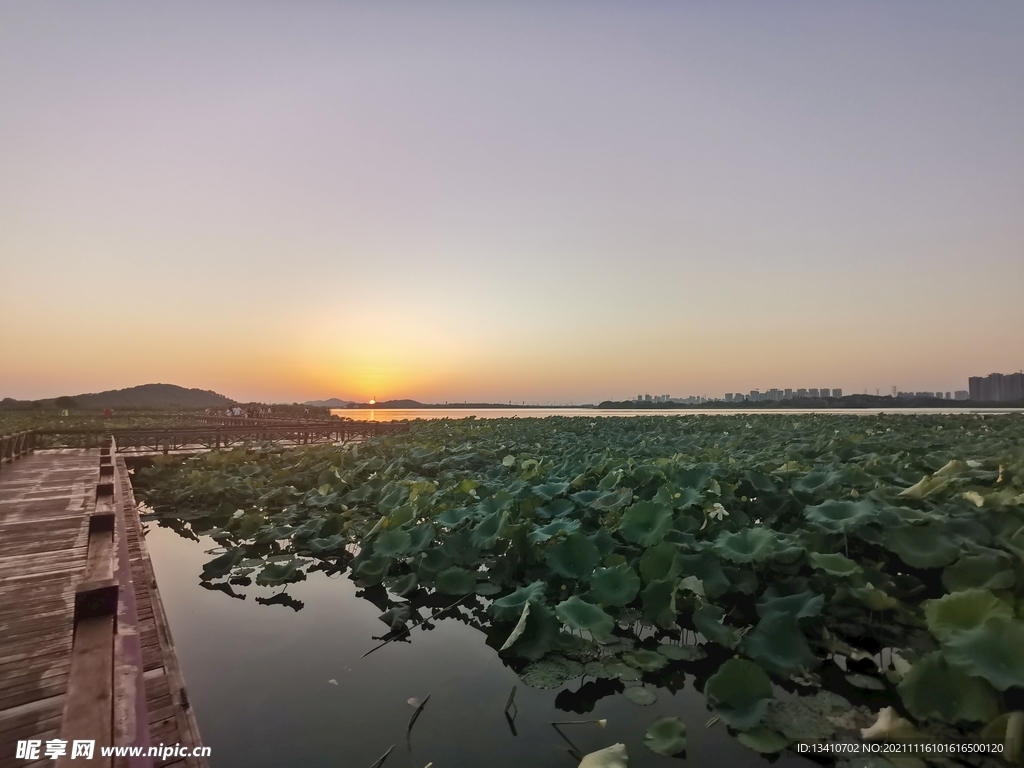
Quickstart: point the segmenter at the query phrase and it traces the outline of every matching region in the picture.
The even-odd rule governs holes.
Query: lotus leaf
[[[412,542],[412,538],[409,530],[389,528],[380,532],[375,538],[373,548],[376,554],[384,556],[394,556],[405,552],[410,546]]]
[[[418,586],[418,576],[414,573],[409,573],[399,578],[391,585],[390,590],[395,594],[403,597],[414,591]]]
[[[375,555],[363,559],[355,569],[355,575],[362,581],[367,583],[376,584],[381,583],[393,561],[390,557],[374,554]]]
[[[811,565],[815,568],[835,576],[849,576],[862,571],[861,567],[857,565],[854,561],[838,553],[827,554],[817,553],[809,553],[808,557]]]
[[[757,614],[762,617],[775,613],[786,613],[797,619],[816,617],[820,614],[824,604],[824,597],[808,590],[794,594],[782,594],[778,585],[772,585],[766,591],[756,606]]]
[[[651,689],[641,686],[627,687],[623,692],[624,697],[631,702],[639,706],[647,706],[656,702],[658,697],[656,693]]]
[[[511,648],[514,655],[533,660],[539,659],[557,646],[561,629],[561,624],[550,607],[541,603],[532,603],[524,631]]]
[[[893,610],[899,606],[899,601],[889,595],[884,591],[874,587],[869,583],[864,587],[859,587],[850,589],[850,594],[859,600],[871,610],[874,611]]]
[[[497,511],[481,520],[472,530],[471,539],[473,545],[483,550],[492,549],[499,538],[506,536],[509,528],[506,513]]]
[[[1016,583],[1016,575],[1008,558],[1002,555],[992,554],[982,554],[978,555],[964,555],[958,561],[944,569],[942,579],[943,584],[949,592],[954,592],[974,588],[991,590],[1012,589]]]
[[[883,545],[900,556],[905,563],[915,568],[934,568],[948,565],[958,558],[961,549],[950,537],[934,526],[907,526],[905,527],[888,530],[883,540]]]
[[[614,620],[599,607],[583,600],[577,596],[573,596],[558,605],[555,610],[556,615],[561,621],[572,629],[589,631],[598,639],[604,639],[610,635],[614,627]]]
[[[916,719],[935,718],[951,723],[963,721],[978,722],[987,722],[998,715],[999,709],[996,693],[988,683],[978,678],[970,677],[948,664],[941,651],[936,651],[918,660],[899,686],[899,692],[906,708]]]
[[[208,579],[218,578],[227,574],[244,558],[244,549],[239,548],[229,550],[221,555],[204,564],[202,570],[202,579]],[[258,561],[261,565],[263,561]]]
[[[654,721],[645,732],[644,743],[651,751],[664,756],[673,756],[685,750],[687,742],[687,734],[686,727],[677,717],[663,717]]]
[[[1024,754],[1024,712],[1018,711],[1012,711],[1001,715],[985,726],[980,735],[980,742],[1002,746],[1003,750],[1002,756],[1008,762],[1015,765],[1019,765]]]
[[[476,584],[476,573],[457,566],[453,566],[438,574],[435,579],[435,585],[440,592],[450,595],[464,595],[473,592]]]
[[[719,561],[712,553],[706,551],[696,555],[680,555],[677,560],[682,575],[693,575],[700,579],[708,598],[714,599],[725,593],[731,585],[730,581],[725,574]]]
[[[307,575],[301,569],[303,562],[298,560],[292,560],[281,563],[268,563],[257,576],[256,583],[262,586],[278,586],[288,583],[305,580]]]
[[[840,474],[831,469],[819,468],[812,471],[793,482],[792,486],[795,491],[806,494],[818,496],[841,482],[842,478]]]
[[[786,737],[761,725],[737,734],[737,739],[746,747],[763,754],[777,753],[786,747],[791,742]]]
[[[926,601],[922,604],[929,629],[938,640],[945,640],[957,631],[973,629],[982,625],[990,618],[997,616],[1011,619],[1014,614],[1012,606],[999,599],[987,590],[972,589],[945,595],[941,598]]]
[[[637,502],[624,511],[619,527],[620,532],[626,540],[645,547],[649,547],[661,541],[672,527],[673,515],[673,508],[653,502]]]
[[[641,582],[635,571],[627,565],[623,564],[610,568],[597,568],[590,580],[590,588],[592,597],[602,605],[619,607],[627,605],[634,600],[639,591]]]
[[[740,641],[740,634],[738,630],[723,623],[724,611],[715,605],[706,604],[693,613],[692,619],[695,629],[703,635],[710,641],[731,649],[736,647]]]
[[[526,601],[523,605],[523,609],[519,620],[498,652],[507,650],[512,647],[517,640],[522,636],[526,628],[530,610],[530,603]]]
[[[676,559],[680,557],[678,545],[667,541],[663,541],[646,549],[640,559],[639,568],[640,574],[645,583],[671,578],[678,574],[682,564]]]
[[[538,580],[526,586],[519,587],[512,593],[492,602],[491,611],[496,621],[517,621],[522,612],[525,603],[539,603],[543,602],[547,586],[545,582]]]
[[[546,555],[547,564],[558,574],[566,578],[584,580],[590,576],[600,561],[600,555],[596,546],[589,538],[579,533],[574,533],[548,549]]]
[[[435,522],[447,528],[454,528],[471,517],[473,510],[468,507],[454,507],[446,510],[434,517]]]
[[[736,533],[722,532],[712,545],[712,549],[716,554],[725,559],[734,562],[746,563],[763,561],[771,557],[775,552],[779,542],[777,534],[771,529],[760,527],[754,528],[745,528]]]
[[[322,555],[335,552],[343,548],[348,542],[348,537],[343,534],[338,534],[323,538],[316,538],[310,539],[307,543],[307,547],[313,554]]]
[[[619,743],[603,749],[586,755],[582,759],[578,768],[627,768],[628,762],[628,756],[626,748],[624,744]]]
[[[949,482],[949,478],[941,476],[935,475],[926,475],[914,485],[901,491],[897,496],[918,500],[924,499],[937,493],[945,487]]]
[[[859,674],[849,674],[844,677],[848,683],[854,687],[869,690],[885,690],[885,685],[882,681],[875,677]]]
[[[428,549],[419,560],[418,565],[418,573],[421,580],[432,580],[436,574],[452,566],[455,562],[440,548]]]
[[[624,662],[629,665],[645,672],[651,672],[659,670],[666,666],[668,662],[666,657],[654,651],[639,649],[623,655]]]
[[[800,630],[795,617],[788,613],[769,613],[761,619],[755,629],[743,638],[742,648],[745,653],[765,668],[782,676],[786,676],[816,667],[819,661],[811,651],[804,634]]]
[[[521,678],[526,685],[535,688],[545,689],[558,688],[566,682],[583,674],[583,665],[578,662],[559,656],[551,656],[531,663],[522,671]]]
[[[542,527],[534,528],[528,535],[528,539],[534,543],[540,543],[560,534],[570,534],[579,530],[580,524],[578,520],[559,518]]]
[[[704,691],[709,701],[715,708],[720,717],[733,727],[742,730],[747,730],[758,724],[764,716],[773,697],[773,691],[770,679],[761,667],[750,661],[734,658],[726,661],[706,682]]]
[[[552,482],[533,486],[531,490],[537,496],[546,501],[550,501],[556,497],[566,494],[569,490],[569,482]]]
[[[441,549],[446,554],[458,565],[475,565],[480,553],[480,548],[473,543],[473,537],[471,531],[463,530],[458,532],[449,533],[445,536]]]
[[[673,578],[668,580],[653,581],[645,588],[641,594],[643,606],[643,613],[646,618],[663,628],[670,628],[675,625],[677,612],[675,602],[677,584]]]
[[[571,501],[567,499],[555,499],[541,507],[537,508],[536,513],[538,517],[547,519],[551,518],[564,517],[575,510],[575,504]]]
[[[657,653],[672,661],[694,661],[702,659],[706,657],[706,653],[702,647],[698,645],[683,645],[661,644],[657,646]]]
[[[392,608],[380,615],[380,620],[389,625],[392,631],[397,631],[405,628],[411,616],[411,610],[409,605],[405,604]]]
[[[764,727],[782,734],[790,741],[809,742],[820,742],[831,738],[835,733],[835,727],[821,711],[819,699],[822,693],[785,701],[777,701],[769,710],[763,720]],[[826,692],[825,695],[837,699],[843,704],[839,707],[827,707],[828,715],[845,714],[852,708],[847,701]]]
[[[690,592],[699,597],[703,598],[706,596],[703,584],[696,576],[687,576],[679,581],[679,588]]]
[[[1003,691],[1012,686],[1024,687],[1024,622],[999,616],[989,619],[981,626],[970,630],[955,632],[944,641],[944,655],[948,662],[969,675],[984,678],[998,690]]]
[[[803,511],[807,520],[834,532],[845,532],[853,530],[871,521],[879,513],[876,507],[870,500],[863,499],[855,501],[843,500],[830,500],[814,506],[809,506]]]

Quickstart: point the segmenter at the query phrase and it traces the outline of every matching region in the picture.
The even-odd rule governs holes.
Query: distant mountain
[[[225,396],[212,391],[167,384],[146,384],[124,389],[76,395],[71,397],[76,407],[83,408],[184,408],[189,409],[196,408],[219,407],[235,402]]]
[[[307,401],[302,405],[311,406],[333,408],[344,408],[353,404],[353,401],[348,401],[337,398],[331,398],[326,400],[315,400]]]

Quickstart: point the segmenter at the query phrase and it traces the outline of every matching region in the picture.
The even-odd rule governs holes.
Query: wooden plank
[[[69,680],[60,738],[67,740],[95,740],[98,745],[110,745],[113,728],[113,655],[114,615],[98,615],[81,619],[76,624]],[[74,768],[69,754],[57,760],[57,768]],[[95,763],[110,765],[111,760]]]

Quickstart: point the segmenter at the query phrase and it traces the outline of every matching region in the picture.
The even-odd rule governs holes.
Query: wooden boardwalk
[[[31,765],[176,766],[180,768],[206,768],[206,758],[99,758],[99,746],[128,746],[183,745],[190,749],[202,743],[187,698],[155,581],[123,458],[95,449],[67,449],[27,455],[0,468],[0,768]],[[25,740],[68,740],[66,756],[49,760],[41,750],[37,761],[16,758],[17,742]],[[72,739],[96,739],[95,760],[69,760]]]

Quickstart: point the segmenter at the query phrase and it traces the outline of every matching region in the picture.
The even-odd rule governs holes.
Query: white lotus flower
[[[719,521],[723,520],[729,513],[720,502],[715,502],[708,516]]]

